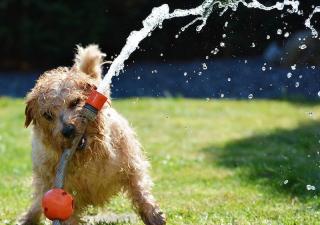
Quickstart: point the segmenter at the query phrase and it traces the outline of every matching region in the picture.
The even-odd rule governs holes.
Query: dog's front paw
[[[152,210],[147,213],[140,213],[141,217],[143,221],[146,225],[165,225],[166,223],[166,217],[164,213],[159,209],[157,208],[153,208]]]
[[[28,214],[26,214],[22,216],[19,220],[17,224],[20,225],[37,225],[39,224],[37,220],[36,222],[35,219]]]

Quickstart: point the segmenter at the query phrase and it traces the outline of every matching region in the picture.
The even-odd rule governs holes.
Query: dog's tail
[[[103,60],[106,55],[100,51],[99,47],[96,45],[91,44],[84,48],[79,45],[77,45],[77,52],[75,56],[74,63],[75,61],[75,67],[79,70],[91,76],[91,77],[100,79],[102,75],[102,68]]]

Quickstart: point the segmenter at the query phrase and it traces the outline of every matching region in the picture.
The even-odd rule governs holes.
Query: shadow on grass
[[[237,140],[228,143],[221,148],[214,146],[204,149],[204,152],[210,156],[216,165],[234,169],[242,182],[258,184],[269,190],[302,198],[308,198],[320,192],[320,142],[320,122],[313,122],[315,123],[301,124],[298,128],[291,130],[279,129],[267,134],[260,134],[254,135],[245,139]],[[307,190],[307,185],[315,186],[317,190]]]

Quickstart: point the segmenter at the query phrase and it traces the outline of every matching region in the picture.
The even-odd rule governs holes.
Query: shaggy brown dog
[[[90,123],[79,145],[78,150],[70,162],[65,184],[65,189],[70,193],[74,193],[75,203],[75,211],[73,216],[63,224],[79,224],[81,214],[88,205],[102,206],[113,196],[122,190],[127,192],[132,201],[135,208],[146,225],[160,225],[165,224],[165,216],[160,210],[151,192],[152,182],[148,173],[149,164],[144,156],[139,143],[134,132],[130,127],[127,121],[112,108],[105,106],[98,115],[96,120]],[[88,95],[101,82],[101,67],[104,55],[97,46],[91,45],[85,48],[78,47],[74,66],[70,68],[62,67],[45,72],[39,79],[34,87],[27,97],[26,116],[25,124],[26,128],[32,121],[33,126],[32,153],[35,195],[32,206],[21,220],[21,224],[28,225],[39,223],[42,211],[41,206],[41,200],[44,193],[52,188],[59,159],[64,149],[69,148],[80,124],[79,113]],[[109,90],[104,94],[110,98]]]

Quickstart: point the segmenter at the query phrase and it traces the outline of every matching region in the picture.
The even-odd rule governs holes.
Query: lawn
[[[320,206],[318,198],[320,187],[320,104],[307,102],[273,101],[252,100],[248,101],[214,100],[159,99],[128,99],[114,101],[114,107],[127,117],[137,132],[152,165],[151,173],[155,182],[154,193],[168,217],[168,225],[196,224],[309,224],[320,224]],[[24,114],[23,100],[17,99],[0,98],[0,224],[14,224],[15,219],[29,206],[31,195],[30,130],[23,128]],[[118,213],[132,212],[129,203],[123,196],[118,196],[103,210]],[[91,214],[99,211],[90,208]],[[142,224],[139,220],[136,224]]]

